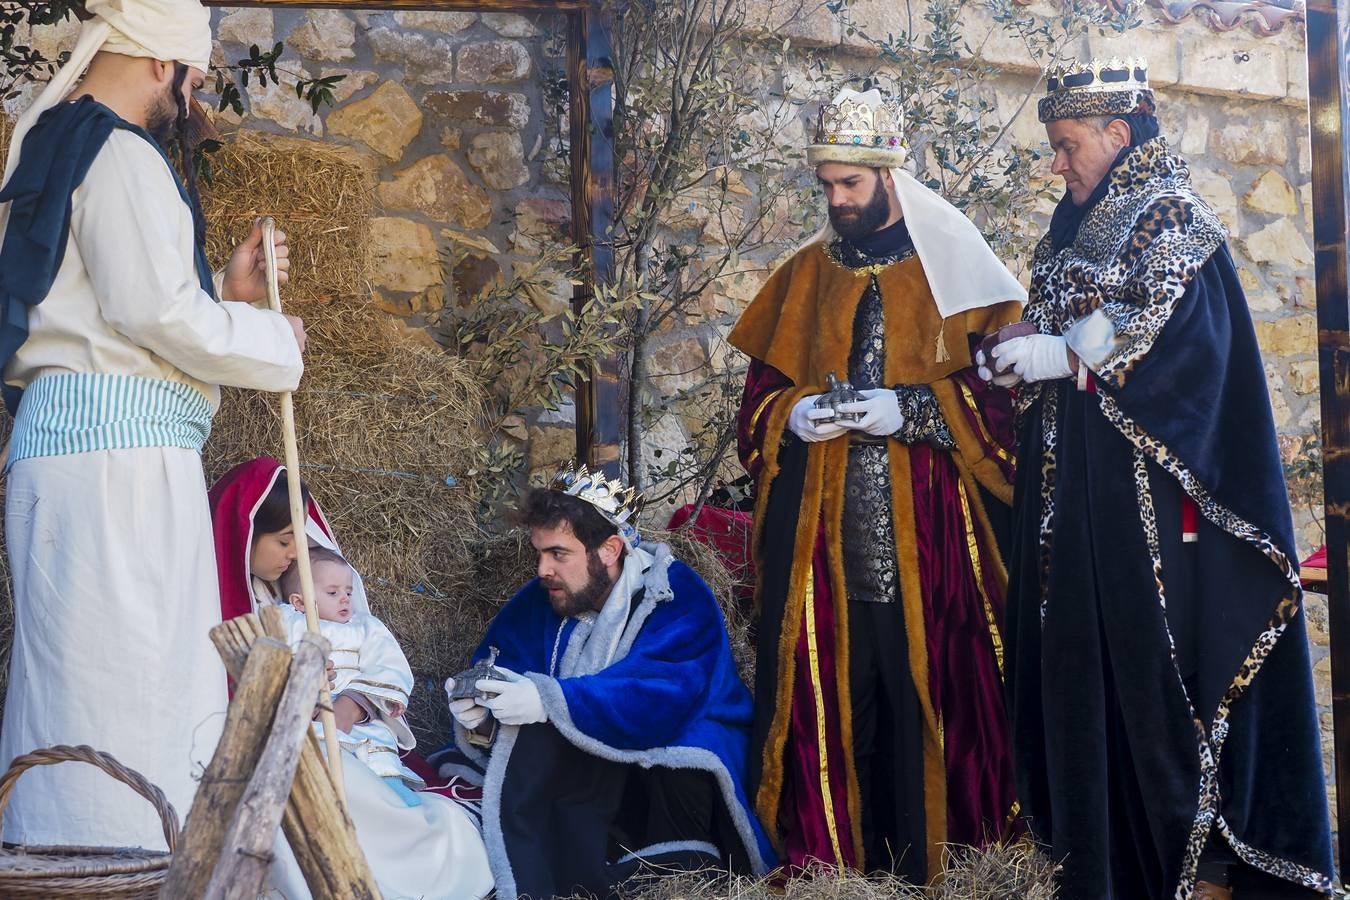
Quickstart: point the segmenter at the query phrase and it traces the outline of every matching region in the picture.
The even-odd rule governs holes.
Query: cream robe
[[[17,755],[53,743],[87,744],[107,751],[163,788],[181,818],[187,815],[202,766],[210,759],[223,723],[226,675],[206,633],[221,620],[212,533],[200,457],[189,449],[151,447],[28,458],[12,465],[6,488],[6,532],[16,599],[14,644],[0,743],[0,768]],[[214,303],[200,288],[193,266],[192,218],[161,155],[138,135],[115,129],[72,199],[71,235],[50,295],[29,313],[30,337],[4,370],[5,382],[26,387],[41,376],[68,373],[107,373],[168,380],[193,386],[217,406],[220,384],[275,391],[295,389],[303,366],[290,327],[281,316],[240,303]],[[107,776],[86,766],[69,764],[30,771],[20,780],[4,818],[4,839],[21,843],[163,846],[160,824],[147,803]]]
[[[348,807],[361,846],[385,900],[477,900],[492,891],[493,881],[477,821],[456,802],[432,792],[421,792],[422,805],[411,808],[370,769],[347,750],[343,750],[343,775]],[[273,844],[274,861],[269,874],[271,889],[268,900],[307,900],[311,896],[285,837],[279,832]],[[255,606],[276,603],[287,613],[294,612],[278,599],[271,584],[252,578]],[[354,607],[361,615],[370,616],[360,575],[355,576]],[[308,536],[338,553],[338,547],[309,520]],[[293,629],[291,639],[299,636]]]

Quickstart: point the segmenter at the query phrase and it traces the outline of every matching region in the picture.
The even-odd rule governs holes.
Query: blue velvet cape
[[[751,695],[739,677],[722,614],[708,585],[688,566],[675,560],[668,567],[669,590],[653,590],[651,585],[635,600],[629,626],[642,622],[630,648],[607,667],[594,674],[567,678],[555,677],[579,622],[557,616],[549,604],[547,592],[536,577],[510,600],[493,621],[474,656],[475,661],[487,658],[489,646],[499,649],[497,665],[527,676],[537,683],[551,722],[572,744],[599,757],[623,763],[703,770],[714,778],[754,872],[760,875],[776,865],[776,857],[747,796],[745,778],[753,713]]]

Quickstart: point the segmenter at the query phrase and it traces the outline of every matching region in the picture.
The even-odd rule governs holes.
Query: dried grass
[[[212,184],[201,184],[203,208],[209,222],[207,254],[219,265],[248,231],[257,216],[273,215],[289,240],[293,277],[284,294],[292,300],[320,300],[369,297],[365,265],[376,172],[364,157],[342,148],[311,141],[238,132],[217,152],[208,157],[213,171]]]
[[[1053,900],[1055,865],[1047,856],[1026,841],[976,850],[966,847],[951,847],[944,879],[926,887],[912,885],[888,875],[867,875],[821,867],[804,876],[785,881],[777,874],[759,879],[712,870],[682,874],[653,869],[628,884],[619,893],[620,900]]]

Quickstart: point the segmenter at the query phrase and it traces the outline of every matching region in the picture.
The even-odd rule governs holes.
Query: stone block
[[[255,44],[264,49],[269,49],[275,44],[273,12],[267,9],[241,9],[221,16],[216,28],[216,37],[223,43],[239,45],[245,47]]]
[[[484,228],[491,220],[491,201],[486,191],[470,182],[461,168],[447,155],[437,154],[421,159],[395,174],[393,180],[381,183],[378,189],[379,200],[385,208],[417,210],[438,221],[473,229]]]
[[[840,15],[831,11],[824,0],[747,0],[744,27],[752,33],[790,40],[797,47],[835,47],[842,40],[842,20]]]
[[[489,91],[467,90],[463,91],[432,91],[427,93],[424,99],[425,106],[433,114],[444,117],[457,124],[497,127],[507,127],[522,131],[529,122],[530,109],[528,100],[524,94]]]
[[[488,132],[473,136],[467,154],[469,162],[489,187],[499,191],[511,190],[528,182],[530,174],[524,160],[523,146],[518,132]]]
[[[296,96],[294,86],[290,83],[278,84],[269,81],[264,87],[255,79],[251,79],[247,89],[249,115],[255,118],[272,122],[289,131],[304,131],[320,136],[325,128],[320,117],[314,114],[308,102]],[[297,60],[282,60],[279,65],[292,71],[301,70],[301,65]]]
[[[1005,71],[1039,75],[1041,71],[1041,62],[1033,56],[1022,39],[995,21],[989,9],[983,4],[965,4],[960,17],[966,44],[977,51],[980,59]]]
[[[511,13],[483,13],[480,18],[488,27],[501,36],[511,38],[527,38],[539,36],[540,31],[529,18],[522,15]]]
[[[1286,54],[1288,62],[1288,87],[1286,97],[1286,102],[1298,106],[1306,106],[1309,96],[1309,83],[1306,53],[1296,52],[1291,52]]]
[[[1290,385],[1297,394],[1302,395],[1316,394],[1319,390],[1319,365],[1316,359],[1293,361],[1289,367],[1288,381]]]
[[[501,40],[469,44],[463,46],[459,51],[457,77],[459,81],[480,84],[519,82],[528,78],[532,69],[532,60],[528,51],[520,42],[509,40]]]
[[[421,223],[397,217],[375,217],[370,220],[367,270],[373,284],[394,292],[419,293],[444,282],[436,239],[429,227]]]
[[[549,478],[565,464],[575,459],[577,440],[575,429],[566,427],[534,427],[528,428],[528,454],[529,464],[532,470],[546,470]]]
[[[898,46],[904,46],[907,42],[917,47],[922,47],[924,38],[932,33],[932,24],[925,18],[923,7],[916,4],[897,3],[892,0],[853,0],[842,9],[841,44],[847,51],[860,55],[876,55],[879,51],[878,42],[893,42]]]
[[[1249,208],[1257,211],[1284,216],[1294,216],[1298,211],[1298,206],[1294,191],[1286,179],[1278,171],[1268,170],[1259,176],[1244,198],[1244,204]]]
[[[1239,221],[1238,216],[1238,202],[1229,177],[1199,167],[1192,169],[1192,184],[1198,194],[1214,208],[1221,220],[1231,233],[1237,233]]]
[[[1231,122],[1220,129],[1211,133],[1212,150],[1220,159],[1241,165],[1270,165],[1281,166],[1287,163],[1289,158],[1289,131],[1283,121],[1264,118],[1259,120],[1245,122],[1239,121]]]
[[[1298,191],[1303,213],[1303,219],[1305,231],[1309,234],[1314,234],[1314,221],[1313,216],[1314,208],[1313,203],[1312,182],[1310,181],[1300,187]]]
[[[1182,154],[1193,161],[1205,155],[1208,150],[1211,126],[1210,119],[1212,104],[1201,104],[1193,102],[1189,97],[1172,92],[1168,93],[1160,92],[1157,99],[1159,104],[1158,116],[1162,133]]]
[[[344,75],[343,80],[338,82],[333,86],[334,104],[341,105],[358,93],[373,84],[379,82],[379,77],[377,73],[369,71],[356,71],[340,68],[326,68],[321,70],[320,77],[326,77],[337,75]]]
[[[1095,28],[1086,38],[1091,57],[1118,57],[1143,56],[1148,60],[1148,74],[1150,86],[1169,86],[1177,83],[1180,76],[1180,58],[1183,42],[1178,40],[1178,28],[1155,20],[1123,33],[1096,34]]]
[[[451,276],[455,289],[455,295],[459,304],[464,305],[475,302],[485,290],[500,282],[502,275],[501,267],[494,259],[470,253],[456,262],[452,269]]]
[[[494,243],[484,236],[472,234],[444,227],[441,231],[441,236],[448,241],[455,252],[471,252],[480,255],[500,255],[501,251]]]
[[[1313,252],[1307,240],[1291,219],[1281,218],[1245,239],[1247,254],[1254,262],[1286,266],[1294,268],[1308,268],[1314,263]]]
[[[1315,316],[1307,314],[1295,314],[1267,321],[1258,321],[1254,323],[1258,340],[1263,356],[1268,360],[1282,357],[1314,353],[1316,349],[1316,341],[1317,329]]]
[[[358,141],[393,161],[397,161],[421,129],[422,113],[407,91],[398,82],[386,81],[368,96],[328,113],[326,123],[330,133]]]
[[[454,44],[448,39],[420,33],[389,28],[373,28],[368,33],[368,39],[377,61],[403,65],[407,80],[428,84],[438,84],[453,80],[453,66]]]
[[[328,61],[341,61],[355,58],[355,22],[346,14],[338,10],[317,9],[308,11],[305,21],[286,38],[287,45],[307,58]]]
[[[453,34],[468,30],[478,19],[477,14],[466,12],[447,12],[407,11],[394,13],[394,21],[403,28],[423,30]]]
[[[697,385],[705,378],[709,360],[707,351],[696,336],[684,336],[651,349],[648,362],[652,385],[659,394],[669,396]]]
[[[1196,92],[1241,97],[1248,99],[1282,99],[1287,95],[1289,83],[1288,62],[1284,48],[1272,41],[1259,39],[1239,29],[1222,36],[1207,32],[1196,35],[1179,47],[1180,63],[1178,82],[1181,86]]]
[[[536,198],[532,198],[515,205],[515,226],[512,238],[514,253],[533,257],[541,253],[547,243],[565,241],[569,238],[568,230],[571,219],[570,205],[564,201]]]

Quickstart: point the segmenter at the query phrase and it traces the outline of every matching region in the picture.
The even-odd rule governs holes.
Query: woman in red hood
[[[469,813],[456,802],[433,792],[421,792],[422,805],[409,808],[370,769],[352,757],[343,767],[348,807],[362,848],[385,897],[452,898],[482,898],[493,888],[482,839]],[[209,496],[213,523],[223,620],[249,613],[262,604],[282,602],[275,582],[296,556],[284,467],[276,459],[261,457],[234,467],[211,488]],[[271,875],[273,889],[287,900],[299,900],[310,896],[289,848],[279,832],[274,847],[276,858]],[[341,552],[318,505],[306,492],[308,541]],[[370,613],[360,573],[354,575],[353,609]]]

